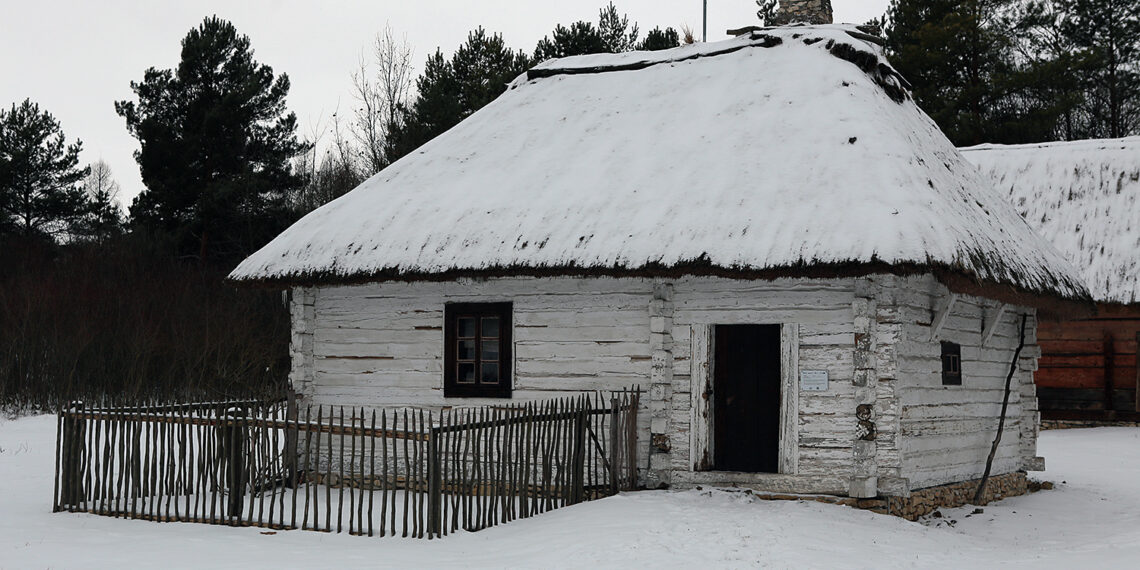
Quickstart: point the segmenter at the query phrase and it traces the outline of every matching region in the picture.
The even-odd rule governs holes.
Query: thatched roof
[[[1057,247],[1076,267],[1097,301],[1129,304],[1140,303],[1140,136],[1121,139],[1092,140],[1030,145],[984,145],[962,149],[964,156],[979,167],[1034,228]]]
[[[877,47],[843,25],[760,29],[723,42],[693,45],[660,52],[583,56],[546,62],[516,79],[502,96],[449,131],[379,173],[348,194],[306,216],[235,269],[230,278],[279,285],[393,279],[438,279],[469,275],[550,274],[639,275],[712,274],[748,277],[935,271],[1028,293],[1078,300],[1088,294],[1073,270],[977,173],[914,102]]]

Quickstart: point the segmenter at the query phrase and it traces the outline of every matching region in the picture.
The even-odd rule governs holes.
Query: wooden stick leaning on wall
[[[1025,343],[1025,331],[1028,314],[1022,314],[1018,345],[1014,353],[1009,371],[1006,379],[1004,393],[997,431],[990,451],[987,460],[984,472],[973,498],[973,504],[982,504],[988,479],[990,475],[994,459],[1000,443],[1005,421],[1011,389],[1012,378],[1016,373],[1021,352]]]

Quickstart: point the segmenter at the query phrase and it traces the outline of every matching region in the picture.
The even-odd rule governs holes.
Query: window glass
[[[448,397],[511,397],[511,303],[457,303],[445,305],[444,394]]]
[[[472,340],[458,340],[458,347],[457,360],[475,360],[476,346],[476,340],[472,339]]]
[[[490,337],[499,337],[499,317],[484,317],[482,320],[482,327],[481,336],[485,338]]]
[[[498,363],[489,363],[485,362],[481,364],[482,368],[481,382],[485,383],[496,384],[499,380],[498,371],[499,367]]]
[[[493,361],[497,362],[499,358],[499,350],[498,341],[493,339],[492,340],[484,339],[482,341],[482,347],[481,360],[486,361]]]
[[[476,380],[475,375],[475,363],[458,363],[458,376],[457,381],[460,383],[469,383],[473,384]]]
[[[942,376],[942,385],[962,385],[961,357],[961,346],[955,342],[942,341],[941,346]]]
[[[458,320],[458,330],[457,335],[462,338],[473,338],[476,334],[476,319],[472,317],[460,317]]]

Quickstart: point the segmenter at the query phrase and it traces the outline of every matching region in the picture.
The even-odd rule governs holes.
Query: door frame
[[[714,454],[712,433],[714,428],[713,365],[713,328],[715,324],[691,325],[690,418],[690,465],[693,471],[711,471]],[[716,323],[721,324],[780,324],[781,379],[780,383],[779,474],[796,474],[798,470],[798,419],[799,399],[798,395],[799,327],[798,323]]]

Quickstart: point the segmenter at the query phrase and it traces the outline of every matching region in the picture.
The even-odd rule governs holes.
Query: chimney
[[[769,25],[785,25],[795,23],[818,24],[833,24],[833,14],[831,0],[779,0],[779,6],[775,15],[770,22],[765,22]]]

